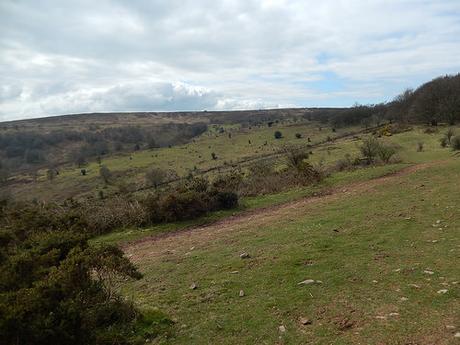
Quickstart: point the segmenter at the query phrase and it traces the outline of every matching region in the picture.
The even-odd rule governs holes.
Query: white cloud
[[[2,23],[0,34],[0,76],[2,80],[0,91],[0,116],[4,119],[89,111],[170,110],[232,109],[272,107],[288,105],[350,105],[356,101],[369,102],[388,99],[407,86],[413,86],[441,74],[458,72],[460,68],[460,3],[456,0],[398,1],[394,0],[358,1],[253,0],[225,1],[203,0],[138,1],[104,0],[96,2],[87,0],[58,2],[50,0],[37,1],[27,0],[19,1],[5,0],[0,3],[0,19]]]

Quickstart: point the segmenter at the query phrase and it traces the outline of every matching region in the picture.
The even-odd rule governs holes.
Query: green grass
[[[143,310],[158,308],[176,322],[173,326],[161,325],[161,336],[154,342],[169,344],[305,344],[368,344],[455,344],[452,331],[445,326],[460,326],[460,269],[458,264],[460,251],[460,193],[456,192],[460,178],[460,161],[452,156],[452,151],[440,148],[439,139],[443,133],[425,134],[422,127],[413,130],[380,139],[401,146],[398,155],[403,163],[372,167],[332,174],[319,184],[285,191],[281,193],[244,198],[238,209],[212,213],[197,220],[159,225],[143,229],[126,229],[96,238],[92,242],[122,244],[146,277],[136,283],[124,283],[120,291]],[[212,223],[232,215],[282,204],[335,189],[347,190],[352,183],[368,181],[400,170],[409,165],[433,161],[447,161],[412,174],[399,176],[364,193],[343,193],[309,204],[275,209],[230,226],[213,226],[214,233],[203,235],[192,230],[186,234],[134,245],[128,243],[146,237]],[[189,145],[165,150],[173,155],[160,158],[186,167],[197,160],[187,150],[194,145],[202,152],[216,152],[221,159],[243,159],[255,154],[247,142],[251,136],[251,145],[258,145],[279,128],[247,129],[228,127],[236,143],[229,144],[226,134],[216,136],[218,128],[211,128],[209,133]],[[310,159],[314,164],[332,164],[347,154],[358,156],[360,140],[348,138],[325,144],[315,149]],[[141,151],[132,161],[138,166],[125,165],[128,172],[132,167],[134,177],[151,158]],[[294,135],[300,126],[286,126],[282,130],[287,142],[297,142]],[[299,286],[298,282],[307,279],[321,280],[322,284]],[[312,319],[312,325],[300,325],[300,317]],[[123,157],[114,157],[113,170],[119,163],[121,170]],[[243,251],[250,253],[251,259],[243,260],[238,256]],[[150,331],[146,323],[139,331],[140,336]],[[424,142],[424,151],[417,152],[417,142]],[[209,167],[220,162],[207,161],[200,168]],[[195,291],[188,288],[193,281],[199,286]],[[271,148],[282,143],[271,138]],[[273,164],[282,164],[282,160],[276,158]],[[446,294],[436,293],[442,289],[448,289]],[[244,290],[245,297],[238,296],[240,290]],[[282,324],[287,332],[278,331]]]
[[[404,162],[413,163],[419,163],[448,158],[452,155],[452,151],[447,148],[440,147],[440,140],[448,128],[440,128],[438,133],[428,134],[424,132],[424,127],[415,126],[413,130],[397,134],[390,137],[384,137],[379,139],[387,143],[395,144],[400,146],[397,156]],[[323,161],[325,164],[334,162],[345,157],[346,153],[352,156],[360,156],[359,147],[361,143],[360,139],[344,139],[324,145],[317,149],[311,157],[312,162],[318,162]],[[423,143],[424,149],[421,153],[417,151],[417,146],[419,142]],[[367,135],[359,135],[359,138],[363,138]],[[456,131],[460,131],[459,127]]]
[[[377,186],[371,192],[345,195],[322,202],[287,209],[273,218],[249,220],[225,232],[219,232],[205,241],[198,235],[171,242],[160,242],[127,249],[146,277],[138,282],[125,284],[122,291],[142,307],[157,306],[177,322],[170,338],[158,339],[160,343],[183,344],[306,344],[381,344],[455,344],[452,331],[445,328],[449,325],[460,326],[460,297],[459,284],[460,276],[459,255],[460,193],[455,192],[460,176],[460,162],[453,158],[449,163],[395,178],[392,183]],[[322,284],[300,286],[296,283],[306,279],[322,280]],[[304,326],[298,323],[300,316],[312,319],[312,325]],[[251,259],[243,260],[238,256],[243,251],[250,253]],[[191,282],[196,282],[199,289],[189,290]],[[286,332],[280,334],[279,325],[285,326]],[[434,275],[425,274],[423,270],[432,270]],[[444,295],[436,292],[442,289],[448,289]],[[238,296],[240,290],[244,290],[245,297]],[[437,219],[441,225],[435,227]]]

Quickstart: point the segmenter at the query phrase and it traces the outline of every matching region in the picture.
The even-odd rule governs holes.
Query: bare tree
[[[112,174],[108,167],[107,167],[104,165],[102,165],[99,171],[99,173],[104,182],[107,184],[109,183],[112,177]]]
[[[157,188],[160,184],[164,182],[167,176],[167,172],[164,170],[160,168],[151,168],[146,172],[145,177],[146,182],[151,186],[155,188]]]

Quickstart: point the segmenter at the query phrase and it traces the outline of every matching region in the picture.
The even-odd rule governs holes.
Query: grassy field
[[[286,145],[314,145],[310,159],[312,163],[320,165],[332,164],[346,155],[358,155],[360,140],[365,134],[352,135],[363,129],[358,127],[349,127],[332,131],[332,129],[313,122],[293,123],[275,124],[271,127],[264,126],[247,128],[242,128],[238,125],[209,125],[209,131],[185,145],[149,150],[143,150],[130,154],[109,156],[101,161],[117,176],[111,184],[106,185],[99,176],[100,165],[94,161],[85,167],[87,176],[81,176],[79,167],[71,166],[60,168],[60,174],[52,181],[46,181],[46,170],[40,170],[35,181],[29,176],[16,176],[17,183],[11,186],[11,190],[16,198],[21,199],[62,200],[66,198],[97,197],[100,190],[107,196],[118,191],[124,186],[145,187],[144,174],[150,167],[157,167],[167,170],[173,170],[180,176],[186,176],[189,172],[197,173],[215,168],[225,171],[233,164],[244,165],[244,161],[257,159],[268,155],[273,164],[283,164],[283,159],[273,155]],[[399,154],[402,161],[415,163],[445,155],[445,151],[439,146],[439,140],[446,129],[441,128],[438,134],[425,134],[422,127],[417,127],[412,131],[402,133],[383,139],[401,146]],[[350,132],[349,136],[336,141],[324,142],[328,137],[332,138],[344,136]],[[425,149],[421,152],[417,152],[417,142],[423,142]],[[273,133],[278,130],[284,135],[281,139],[275,139]],[[221,126],[225,129],[225,133],[218,133]],[[212,153],[216,153],[217,159],[212,159]],[[301,139],[296,138],[297,133],[301,134]]]
[[[454,336],[460,325],[460,272],[459,211],[460,193],[455,192],[460,176],[460,163],[457,157],[442,163],[433,164],[412,173],[398,175],[335,195],[326,196],[310,203],[299,203],[237,221],[200,229],[181,235],[143,242],[124,248],[145,275],[144,280],[123,286],[123,293],[142,307],[159,307],[176,321],[172,338],[157,341],[161,343],[188,344],[306,344],[458,344]],[[307,279],[322,281],[307,285],[297,284]],[[241,252],[249,252],[250,258],[240,259]],[[189,289],[192,283],[197,285],[196,290]],[[241,289],[245,296],[239,296]]]
[[[81,176],[79,167],[69,166],[60,168],[60,174],[52,181],[47,181],[45,169],[38,172],[38,177],[34,182],[30,176],[16,176],[14,180],[21,181],[12,187],[14,194],[17,198],[29,199],[38,196],[42,199],[64,199],[69,197],[90,196],[96,196],[98,190],[104,190],[105,194],[116,192],[120,183],[140,186],[144,185],[144,175],[148,168],[157,167],[166,170],[173,170],[180,176],[185,176],[190,172],[207,170],[212,168],[221,167],[249,159],[276,153],[283,145],[297,144],[306,145],[309,137],[312,145],[324,141],[329,137],[339,136],[361,129],[350,127],[333,132],[331,128],[312,123],[295,123],[275,124],[271,127],[265,126],[246,128],[241,128],[237,125],[210,125],[208,131],[188,144],[156,149],[136,151],[131,154],[115,155],[102,159],[102,164],[108,167],[114,174],[118,174],[122,177],[109,185],[105,185],[99,176],[100,165],[95,162],[90,163],[85,167],[87,175]],[[278,129],[284,136],[280,139],[275,139],[274,134]],[[225,133],[219,133],[217,128],[225,128]],[[217,159],[212,159],[212,153],[216,153]],[[299,139],[295,137],[297,133],[303,136]]]
[[[455,334],[460,331],[460,195],[457,184],[460,179],[460,158],[451,151],[440,147],[439,139],[443,133],[427,134],[422,127],[383,139],[400,147],[398,154],[402,163],[334,173],[318,185],[289,190],[276,194],[244,198],[239,209],[211,214],[195,221],[169,224],[143,229],[128,229],[97,238],[94,242],[118,243],[145,275],[141,281],[121,285],[122,293],[142,309],[159,308],[176,322],[168,335],[155,339],[153,343],[177,344],[458,344]],[[357,155],[359,139],[346,138],[320,146],[310,159],[315,163],[330,164],[347,154]],[[250,258],[242,259],[240,253],[248,253]],[[423,151],[417,149],[423,141]],[[298,284],[306,280],[312,284]]]
[[[386,141],[400,146],[398,153],[401,163],[373,167],[351,171],[337,172],[327,177],[319,184],[288,190],[280,193],[243,198],[240,202],[240,206],[237,210],[223,211],[216,212],[196,220],[184,222],[164,224],[142,229],[125,229],[96,238],[95,242],[119,243],[134,240],[142,237],[210,223],[233,214],[284,203],[305,197],[323,193],[358,181],[364,181],[383,176],[397,171],[409,165],[437,160],[447,159],[452,156],[451,150],[440,148],[439,139],[443,132],[436,134],[425,134],[423,128],[416,128],[412,131],[401,133],[385,139]],[[334,142],[326,143],[320,146],[310,158],[312,164],[331,164],[344,157],[347,153],[358,157],[360,140],[346,138]],[[424,148],[423,152],[417,152],[417,142],[424,142]],[[282,158],[276,158],[275,162],[282,164]]]

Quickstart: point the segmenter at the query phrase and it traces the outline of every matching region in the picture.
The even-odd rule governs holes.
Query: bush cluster
[[[237,188],[239,195],[246,196],[253,196],[279,192],[293,187],[309,185],[318,182],[323,178],[323,174],[318,168],[313,166],[307,161],[309,154],[305,147],[298,146],[289,146],[282,148],[285,155],[285,163],[275,168],[273,162],[261,160],[249,166],[246,176],[240,178]]]
[[[23,229],[22,231],[32,228],[48,231],[65,228],[72,231],[90,236],[95,236],[107,233],[117,229],[129,227],[141,227],[159,223],[194,219],[212,211],[234,208],[238,206],[238,187],[241,177],[237,174],[220,175],[212,184],[206,178],[193,177],[186,181],[175,186],[162,190],[156,189],[149,195],[136,198],[125,195],[82,202],[69,201],[61,205],[53,203],[45,204],[26,203],[3,206],[4,200],[0,202],[0,211],[5,213],[5,218],[16,229]]]
[[[399,148],[398,146],[394,145],[387,144],[379,140],[372,136],[368,136],[370,137],[363,139],[362,145],[359,148],[365,162],[369,165],[374,163],[379,162],[386,164],[390,163],[393,158],[394,158],[396,153]]]
[[[460,136],[456,136],[452,138],[451,142],[451,146],[453,150],[460,150]]]
[[[126,344],[131,342],[132,334],[137,320],[142,318],[133,306],[116,293],[116,283],[126,279],[140,279],[141,275],[118,247],[108,246],[88,246],[88,236],[80,230],[85,226],[77,214],[39,205],[25,206],[15,205],[15,208],[5,208],[0,216],[0,318],[0,332],[3,344]]]
[[[167,192],[158,193],[154,193],[145,198],[143,204],[147,217],[149,223],[171,222],[173,221],[194,219],[212,211],[235,208],[238,204],[238,196],[231,186],[223,183],[222,179],[215,180],[217,181],[211,184],[208,180],[200,177],[195,177]]]
[[[460,150],[460,135],[456,135],[454,130],[453,128],[449,128],[443,137],[440,139],[440,143],[443,148],[446,147],[450,146],[453,150]]]

